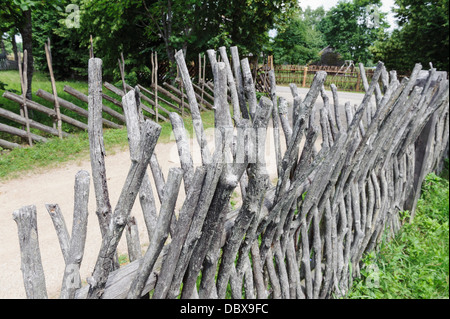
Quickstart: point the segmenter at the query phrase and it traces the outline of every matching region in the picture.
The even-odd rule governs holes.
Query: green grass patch
[[[352,288],[346,298],[355,299],[434,299],[449,298],[449,180],[431,173],[426,178],[422,186],[422,194],[417,206],[416,215],[411,223],[407,222],[396,236],[391,241],[383,243],[378,252],[372,252],[363,259],[364,266],[361,271],[361,278],[355,279]],[[404,217],[409,219],[409,213],[405,212]],[[448,160],[445,167],[448,175]]]

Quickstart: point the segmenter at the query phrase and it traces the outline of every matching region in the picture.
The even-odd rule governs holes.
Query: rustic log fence
[[[96,58],[89,59],[89,133],[91,149],[91,165],[98,216],[103,238],[95,269],[82,288],[78,271],[84,248],[88,173],[83,171],[76,175],[74,218],[80,221],[70,237],[61,220],[55,224],[66,263],[60,298],[132,298],[177,298],[330,298],[346,295],[354,277],[360,275],[363,255],[376,248],[383,238],[394,236],[404,222],[399,213],[407,209],[414,215],[415,204],[425,174],[440,167],[443,157],[448,155],[449,115],[449,87],[446,75],[433,69],[421,72],[421,65],[416,65],[410,76],[399,81],[394,72],[387,73],[382,62],[378,63],[371,81],[361,72],[365,95],[360,105],[340,104],[336,86],[332,86],[332,98],[328,97],[324,87],[327,75],[323,70],[316,73],[309,91],[303,100],[296,92],[296,84],[291,85],[294,100],[292,119],[285,116],[286,101],[276,96],[274,71],[269,72],[271,87],[270,97],[257,98],[247,59],[240,59],[234,46],[231,50],[233,66],[225,59],[217,63],[215,51],[208,51],[214,77],[215,136],[213,149],[206,139],[198,99],[181,50],[175,54],[201,154],[202,164],[194,167],[182,119],[176,112],[168,113],[177,143],[181,167],[171,169],[166,179],[161,173],[154,150],[161,129],[158,124],[143,115],[140,87],[130,89],[121,97],[130,144],[131,165],[119,199],[114,209],[109,201],[103,162],[101,60]],[[31,298],[47,298],[47,292],[39,253],[35,208],[27,205],[12,214],[18,226],[22,257],[22,268],[27,296]],[[148,248],[142,253],[133,233],[135,222],[130,212],[138,194],[150,241]],[[266,163],[266,140],[273,138],[268,133],[269,126],[273,128],[278,177],[275,183],[270,180]],[[131,263],[119,268],[116,258],[117,244],[126,231]],[[156,211],[150,185],[148,166],[155,180],[161,209]],[[186,197],[180,211],[174,211],[182,180],[185,186]],[[235,190],[240,190],[242,206],[233,208],[229,199]],[[284,135],[287,148],[282,153],[280,139]],[[57,205],[48,205],[49,214],[55,214]],[[346,118],[340,118],[338,110],[344,106]],[[227,97],[228,87],[231,92],[231,107]]]
[[[38,88],[35,95],[53,104],[54,108],[47,107],[35,101],[28,100],[24,95],[20,95],[7,91],[3,92],[3,97],[20,105],[20,115],[0,106],[0,116],[10,122],[20,124],[20,128],[6,123],[1,123],[0,132],[5,132],[7,137],[11,136],[10,141],[0,138],[0,147],[8,149],[23,147],[14,136],[18,136],[27,141],[28,145],[32,146],[33,142],[46,142],[48,137],[52,136],[67,137],[69,133],[62,131],[62,123],[66,123],[76,130],[87,130],[88,109],[87,111],[88,96],[69,86],[64,86],[64,91],[81,102],[77,105],[58,96],[51,66],[51,56],[50,45],[46,43],[46,54],[50,72],[50,78],[52,86],[52,93]],[[158,68],[154,69],[156,81],[148,88],[138,84],[140,91],[141,105],[145,119],[151,118],[160,121],[169,122],[169,114],[174,111],[183,116],[190,113],[188,104],[184,102],[187,98],[186,94],[179,81],[172,84],[164,82],[162,85],[158,84]],[[125,121],[122,103],[117,98],[121,99],[125,95],[124,91],[132,89],[123,79],[123,87],[119,88],[107,82],[103,84],[109,94],[102,93],[103,100],[115,105],[116,109],[102,103],[102,111],[104,115],[102,121],[104,126],[108,128],[121,128]],[[202,111],[212,110],[214,104],[213,87],[203,82],[202,86],[194,85],[195,93],[200,102],[199,106]],[[39,123],[28,116],[28,109],[42,113],[50,117],[53,123],[53,127]],[[21,79],[26,79],[26,70],[20,71]],[[37,129],[32,132],[30,132],[30,128]],[[84,104],[86,107],[78,106]],[[26,51],[24,57],[26,58]]]
[[[327,72],[328,76],[324,84],[327,89],[332,84],[336,85],[340,90],[360,92],[365,92],[363,84],[362,74],[365,73],[366,78],[370,81],[374,75],[375,69],[372,68],[366,69],[362,72],[360,68],[356,67],[352,67],[348,69],[344,69],[336,66],[323,66],[311,65],[307,66],[301,65],[275,65],[273,68],[275,72],[276,80],[276,84],[284,84],[284,85],[293,83],[301,87],[310,87],[314,78],[315,73],[322,71]],[[268,74],[271,67],[264,65],[258,69],[256,77],[256,87],[259,92],[270,92],[270,83]],[[398,74],[397,77],[400,80],[410,74]]]

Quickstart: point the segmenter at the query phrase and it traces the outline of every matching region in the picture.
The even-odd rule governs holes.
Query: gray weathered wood
[[[13,212],[13,219],[17,223],[21,257],[21,266],[26,294],[28,299],[48,299],[45,281],[44,271],[42,265],[38,239],[37,219],[36,212],[36,206],[31,205],[29,206],[25,206]]]
[[[149,246],[139,267],[138,274],[132,284],[129,292],[127,298],[132,299],[140,297],[145,284],[152,270],[168,236],[172,217],[174,212],[176,202],[182,177],[182,170],[179,168],[171,168],[169,171],[168,180],[165,189],[165,195],[159,214],[156,228]]]
[[[24,117],[20,115],[2,108],[0,108],[0,116],[21,124],[26,125],[27,121],[28,120]],[[31,119],[28,119],[29,127],[37,129],[43,132],[58,136],[58,131],[52,127],[50,127],[35,121]],[[67,137],[70,135],[68,133],[62,132],[63,136],[63,137]]]
[[[113,270],[115,252],[120,238],[142,182],[157,140],[161,131],[161,126],[153,122],[146,120],[142,134],[140,150],[141,153],[138,161],[133,161],[130,168],[113,214],[108,225],[107,231],[103,237],[102,243],[97,261],[92,276],[88,281],[90,286],[88,298],[96,299],[101,297],[109,274]]]
[[[202,162],[205,163],[211,163],[211,155],[208,147],[203,125],[201,118],[198,104],[196,98],[194,90],[192,84],[183,55],[182,50],[179,50],[175,55],[176,60],[180,69],[181,75],[188,99],[190,107],[191,114],[193,125],[197,140],[201,150]]]
[[[75,97],[83,102],[88,103],[88,96],[77,90],[66,85],[65,87],[64,85],[64,91]],[[102,111],[118,120],[123,123],[125,123],[125,119],[123,115],[109,107],[102,104]],[[111,126],[111,127],[120,128],[121,126],[115,123],[110,121],[106,121],[105,124],[108,123],[107,125]],[[103,93],[102,96],[103,98]]]
[[[3,132],[19,136],[26,139],[29,135],[34,141],[43,142],[47,142],[47,138],[41,136],[36,134],[30,133],[24,130],[11,126],[1,123],[0,124],[0,132]]]
[[[88,122],[89,130],[88,130],[90,149],[91,168],[96,202],[96,212],[99,222],[101,233],[103,238],[108,231],[108,227],[112,212],[109,196],[106,173],[105,158],[105,149],[103,139],[102,112],[102,60],[97,58],[93,58],[89,60],[89,75],[88,79],[89,89],[88,103],[89,111]]]
[[[57,116],[55,111],[35,102],[31,100],[27,99],[26,104],[27,102],[27,107],[32,109],[46,114],[53,118]],[[65,122],[83,130],[88,130],[88,125],[77,120],[73,119],[68,116],[61,114],[61,120]],[[10,100],[20,104],[23,103],[21,97],[13,93],[6,91],[5,91],[2,96]]]
[[[90,181],[89,172],[81,170],[75,175],[74,198],[74,208],[72,232],[70,239],[69,248],[66,261],[66,265],[61,288],[60,299],[74,299],[76,290],[81,288],[80,267],[83,257],[87,233],[88,209],[88,205]]]

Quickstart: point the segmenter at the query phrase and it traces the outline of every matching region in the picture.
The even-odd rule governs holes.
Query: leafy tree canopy
[[[421,63],[426,68],[431,61],[433,66],[441,70],[449,71],[449,0],[443,0],[419,1],[415,0],[396,0],[394,10],[399,26],[390,36],[377,42],[372,49],[374,56],[378,59],[384,61],[388,68],[403,71],[411,70],[415,63]]]
[[[279,31],[274,39],[272,46],[273,50],[275,64],[297,64],[304,65],[319,59],[318,53],[325,45],[323,34],[317,30],[316,25],[325,12],[322,6],[315,10],[311,10],[309,7],[305,10],[299,11],[296,16],[291,19],[288,25]]]
[[[352,1],[341,1],[334,7],[329,10],[321,21],[318,26],[319,30],[324,34],[327,44],[334,48],[345,59],[352,60],[356,63],[372,64],[373,56],[369,48],[376,40],[384,36],[388,25],[385,19],[385,14],[380,11],[381,0],[354,0]]]

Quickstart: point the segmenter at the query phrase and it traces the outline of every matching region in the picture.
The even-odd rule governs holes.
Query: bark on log
[[[102,238],[108,232],[108,228],[112,212],[109,196],[106,173],[105,160],[105,149],[103,139],[102,116],[102,68],[101,70],[102,60],[92,57],[89,61],[89,113],[88,122],[89,128],[88,132],[90,148],[91,168],[96,201],[96,212],[99,222]]]
[[[129,299],[135,299],[140,297],[153,268],[168,236],[172,217],[173,216],[176,202],[182,177],[182,170],[179,168],[171,168],[169,171],[168,180],[165,189],[165,195],[159,214],[156,228],[148,249],[139,267],[138,274],[132,284],[127,297]]]
[[[15,113],[2,108],[0,108],[0,116],[21,124],[26,125],[27,121],[27,119],[18,114]],[[57,136],[58,136],[58,131],[52,127],[47,126],[38,122],[37,122],[30,119],[28,120],[30,128],[35,128],[45,133],[51,134]],[[62,132],[63,137],[68,137],[69,135],[68,133]]]
[[[26,294],[28,299],[48,299],[45,281],[44,272],[42,265],[38,239],[38,234],[36,214],[36,208],[33,204],[29,206],[25,206],[13,212],[13,218],[17,225],[21,255],[21,266]]]
[[[27,107],[32,109],[46,114],[53,118],[57,116],[56,115],[55,111],[39,104],[31,100],[27,99],[26,104],[27,102]],[[88,125],[77,120],[73,119],[68,116],[61,114],[61,120],[65,122],[83,130],[88,130]],[[10,100],[20,104],[23,103],[21,97],[13,93],[6,91],[5,91],[2,96]]]
[[[69,248],[66,261],[66,265],[64,274],[60,296],[61,299],[73,299],[75,296],[76,290],[81,288],[80,267],[83,257],[87,231],[88,206],[90,179],[89,172],[81,170],[76,174],[74,192],[74,208],[72,232],[70,239]]]
[[[161,126],[153,122],[146,121],[143,131],[142,143],[140,148],[141,153],[138,161],[132,163],[113,214],[110,219],[107,232],[103,238],[99,254],[93,274],[88,281],[90,286],[88,298],[99,299],[103,293],[108,276],[113,269],[115,252],[132,207],[143,179],[158,138],[161,131]]]
[[[14,127],[1,123],[0,124],[0,132],[3,132],[19,136],[26,139],[29,135],[34,141],[41,142],[48,142],[47,138],[40,136],[36,134],[30,133],[21,129]]]
[[[66,85],[65,87],[64,85],[64,91],[75,97],[83,102],[88,103],[88,96]],[[106,106],[102,104],[102,111],[123,123],[125,123],[125,119],[124,115],[123,115],[107,106]],[[121,128],[121,126],[113,122],[109,121],[108,121],[104,123],[109,123],[106,125],[116,128]],[[103,93],[102,96],[103,98]]]

